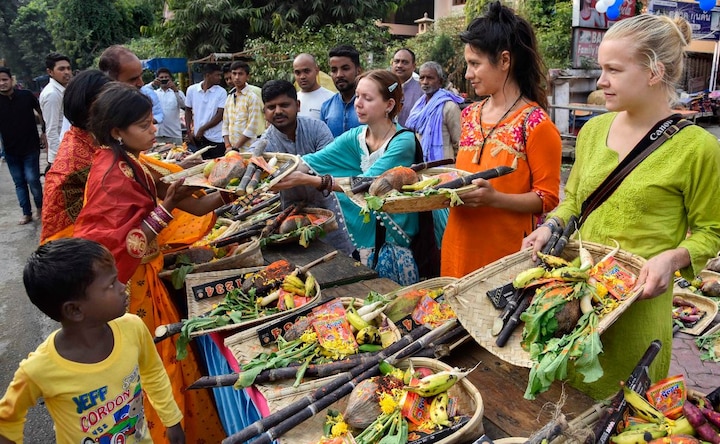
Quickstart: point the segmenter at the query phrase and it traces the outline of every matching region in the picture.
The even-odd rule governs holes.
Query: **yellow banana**
[[[294,298],[292,293],[284,293],[283,298],[284,296],[284,301],[286,309],[290,310],[295,308]]]
[[[543,252],[537,252],[537,255],[544,264],[553,269],[558,268],[572,266],[572,264],[566,260],[560,257],[552,255],[541,253]]]
[[[513,281],[513,286],[516,288],[524,288],[531,284],[535,281],[544,277],[546,272],[546,270],[542,267],[535,267],[523,271],[518,274]]]
[[[359,331],[371,325],[359,316],[356,312],[350,311],[346,311],[346,319],[350,324],[354,328]]]
[[[305,290],[305,282],[297,276],[292,274],[286,276],[283,281],[283,284],[287,284],[290,286],[296,287],[296,288]]]
[[[451,425],[451,422],[449,421],[447,409],[449,401],[449,397],[446,391],[435,396],[431,404],[430,409],[430,418],[433,423],[439,428],[443,426],[447,427]]]
[[[551,271],[549,277],[554,278],[560,279],[567,282],[586,281],[589,277],[588,273],[577,267],[569,266],[558,268]]]
[[[624,398],[629,405],[633,415],[652,423],[674,425],[673,421],[667,418],[653,406],[641,395],[625,386],[623,388]]]
[[[421,181],[419,181],[409,185],[403,185],[402,188],[403,191],[418,191],[430,187],[437,185],[440,181],[440,178],[436,177],[432,177]]]
[[[415,384],[406,386],[406,390],[416,393],[424,397],[431,397],[439,394],[445,392],[461,379],[468,375],[474,368],[464,372],[456,368],[452,370],[439,372],[425,377],[421,379]]]
[[[287,292],[296,294],[300,296],[306,296],[304,286],[302,287],[298,287],[290,283],[284,282],[283,283],[281,288]]]
[[[306,278],[304,284],[305,295],[308,297],[312,297],[315,296],[316,289],[315,285],[316,281],[313,275],[307,273]]]

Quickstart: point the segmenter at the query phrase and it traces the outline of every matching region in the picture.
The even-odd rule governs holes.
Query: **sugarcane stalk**
[[[263,170],[259,168],[256,168],[246,188],[246,192],[249,194],[255,191],[256,188],[259,182]]]
[[[323,377],[335,375],[359,365],[377,362],[376,356],[378,352],[373,353],[365,353],[354,355],[342,360],[321,364],[312,364],[306,369],[305,376],[312,377]],[[446,353],[447,343],[464,332],[463,326],[457,326],[436,340],[429,343],[427,348],[413,355],[435,358]],[[292,364],[286,367],[264,370],[255,377],[255,384],[294,379],[300,364]],[[231,373],[222,375],[201,377],[187,388],[191,389],[215,388],[234,385],[238,379],[238,373]]]
[[[272,197],[261,202],[254,206],[248,208],[244,208],[243,210],[232,217],[233,220],[239,221],[245,219],[251,215],[256,213],[274,204],[280,200],[280,196],[281,195],[277,194]]]
[[[245,171],[238,185],[238,192],[244,193],[247,187],[247,186],[258,167],[253,163],[249,162]],[[261,156],[264,152],[267,145],[267,139],[260,139],[251,146],[252,153],[252,157],[257,157]]]
[[[426,327],[422,326],[413,330],[398,341],[379,353],[376,362],[357,366],[347,372],[340,374],[330,382],[280,410],[255,422],[247,427],[223,440],[223,444],[241,443],[261,434],[269,443],[285,432],[321,410],[316,407],[319,400],[330,401],[327,406],[349,393],[357,382],[379,373],[378,364],[383,359],[388,360],[391,364],[421,350],[457,324],[451,321],[431,331]],[[268,435],[267,431],[284,422],[283,429],[273,429],[272,435]]]
[[[251,225],[241,230],[236,233],[226,237],[209,242],[208,244],[212,246],[219,247],[223,247],[231,244],[236,243],[249,238],[253,236],[258,235],[266,226],[265,220]]]
[[[443,188],[448,189],[456,189],[470,184],[474,179],[485,179],[487,180],[505,175],[515,171],[514,168],[506,166],[500,166],[493,168],[458,178],[442,184],[438,184],[432,188],[439,189]]]

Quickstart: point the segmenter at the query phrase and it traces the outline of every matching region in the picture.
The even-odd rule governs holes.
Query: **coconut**
[[[379,402],[381,393],[390,393],[395,388],[402,388],[403,382],[392,376],[376,376],[362,381],[355,387],[349,396],[347,406],[343,417],[346,423],[350,426],[359,429],[364,429],[377,419],[382,413]]]
[[[394,190],[401,190],[403,185],[409,185],[417,182],[418,178],[417,173],[409,167],[395,167],[385,172],[372,182],[368,191],[372,196],[382,196]]]

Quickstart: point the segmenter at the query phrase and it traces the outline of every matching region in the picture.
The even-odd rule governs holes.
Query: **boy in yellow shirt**
[[[168,441],[173,444],[183,444],[185,440],[181,425],[182,415],[173,398],[169,380],[149,332],[140,318],[126,313],[128,298],[123,284],[119,282],[113,256],[106,248],[95,242],[78,238],[64,238],[41,245],[28,259],[23,274],[24,285],[31,302],[47,315],[63,325],[53,333],[21,363],[0,404],[0,444],[22,442],[24,421],[28,410],[42,396],[55,423],[56,442],[61,444],[94,443],[153,443],[143,412],[143,397],[145,392],[165,427]]]

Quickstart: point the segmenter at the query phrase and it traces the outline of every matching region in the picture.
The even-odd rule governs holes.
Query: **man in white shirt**
[[[48,54],[45,61],[47,72],[49,76],[49,83],[45,86],[40,94],[39,101],[45,123],[48,148],[47,166],[45,172],[49,170],[57,154],[58,148],[64,132],[63,127],[64,116],[63,111],[63,99],[65,88],[72,77],[72,71],[69,57],[55,52]]]
[[[300,102],[300,109],[298,115],[312,118],[320,120],[320,113],[322,104],[333,96],[333,92],[321,86],[318,82],[318,76],[320,71],[314,56],[307,53],[301,53],[293,60],[293,73],[300,90],[297,94],[297,97]]]
[[[167,143],[172,143],[179,146],[182,142],[182,134],[180,116],[180,110],[185,108],[185,94],[179,90],[173,79],[171,72],[168,68],[162,67],[157,70],[156,78],[152,83],[159,100],[164,116],[163,122],[157,125],[156,137],[158,142]]]
[[[204,80],[189,87],[186,93],[186,115],[187,137],[191,150],[195,151],[206,146],[214,147],[201,155],[205,159],[216,158],[224,155],[225,149],[222,133],[222,126],[225,103],[227,98],[227,92],[220,85],[222,78],[222,69],[217,64],[209,63],[204,66]]]
[[[407,48],[402,48],[395,52],[392,61],[392,72],[396,74],[401,80],[403,92],[403,101],[401,110],[397,117],[399,124],[404,126],[412,108],[419,98],[423,97],[424,95],[419,82],[413,76],[416,66],[416,61],[414,52]]]

